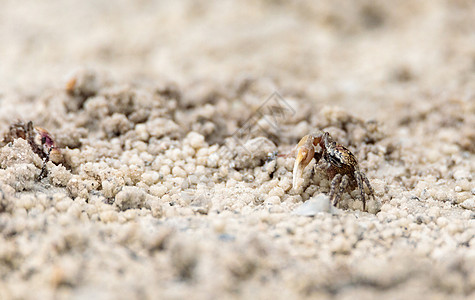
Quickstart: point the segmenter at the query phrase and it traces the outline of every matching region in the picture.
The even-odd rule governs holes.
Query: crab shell
[[[35,136],[34,137],[34,142],[38,147],[42,149],[42,150],[45,155],[49,152],[49,158],[53,163],[57,164],[63,162],[63,156],[60,149],[56,145],[50,133],[46,130],[40,127],[34,127]]]

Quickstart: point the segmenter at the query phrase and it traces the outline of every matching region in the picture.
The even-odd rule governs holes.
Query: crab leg
[[[348,185],[349,181],[349,179],[347,175],[345,175],[347,174],[343,175],[339,184],[339,189],[337,193],[335,195],[333,201],[333,206],[337,207],[339,201],[343,193]],[[333,182],[332,183],[333,185]],[[333,189],[333,186],[332,187]]]
[[[335,198],[337,191],[337,189],[340,184],[342,176],[341,174],[336,174],[333,178],[331,182],[330,192],[329,196],[330,200],[334,206],[335,206],[338,200],[338,199]]]
[[[360,172],[357,171],[353,174],[356,176],[354,176],[357,182],[358,187],[360,191],[361,199],[363,203],[363,211],[365,211],[366,210],[365,205],[366,207],[366,200],[364,188],[363,184],[363,180],[361,175]]]
[[[368,188],[370,192],[370,194],[374,200],[374,191],[367,177],[363,175],[361,175],[362,178],[364,182]]]

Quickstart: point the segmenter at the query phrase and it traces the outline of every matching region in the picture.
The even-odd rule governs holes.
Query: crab
[[[5,144],[9,143],[18,138],[23,138],[28,142],[33,152],[40,156],[44,160],[42,169],[38,179],[40,180],[47,175],[46,163],[51,160],[54,164],[62,163],[63,157],[52,136],[48,131],[40,127],[34,126],[32,122],[30,121],[26,124],[20,121],[10,125],[9,132],[4,136],[3,143]]]
[[[360,169],[356,158],[353,153],[333,139],[328,132],[320,132],[314,135],[307,135],[302,138],[292,153],[296,156],[293,171],[293,185],[294,189],[300,187],[299,183],[305,168],[314,157],[317,165],[322,158],[325,163],[324,169],[331,181],[330,195],[329,196],[331,203],[336,207],[343,193],[347,187],[359,188],[361,199],[363,203],[363,211],[366,211],[366,193],[364,187],[365,184],[369,191],[368,195],[374,199],[374,191],[367,177]]]

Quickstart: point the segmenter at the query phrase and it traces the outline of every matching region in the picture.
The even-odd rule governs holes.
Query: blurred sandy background
[[[1,59],[0,70],[0,89],[4,91],[13,88],[24,90],[57,84],[76,68],[84,65],[106,70],[115,77],[131,80],[162,77],[182,83],[211,79],[215,82],[228,82],[245,75],[276,78],[280,88],[295,89],[317,101],[351,105],[353,110],[366,117],[375,116],[381,106],[387,106],[389,96],[407,89],[430,89],[435,93],[442,93],[455,86],[464,86],[473,79],[474,59],[474,11],[473,1],[399,1],[388,3],[384,1],[337,1],[281,3],[277,1],[181,1],[144,1],[84,1],[79,3],[75,1],[3,1],[0,16]],[[370,104],[363,108],[355,102]]]

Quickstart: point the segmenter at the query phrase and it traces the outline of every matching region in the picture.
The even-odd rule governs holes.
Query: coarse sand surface
[[[8,0],[0,1],[0,299],[475,299],[475,2],[470,0],[324,1],[138,1]],[[300,188],[292,187],[294,158],[288,155],[302,137],[322,129],[353,152],[375,191],[364,212],[357,188],[346,188],[337,207],[329,206],[330,179],[314,159],[304,171]],[[29,122],[48,131],[61,153],[46,163],[47,176],[39,179],[45,154],[34,147],[42,136],[18,137],[19,122]]]

